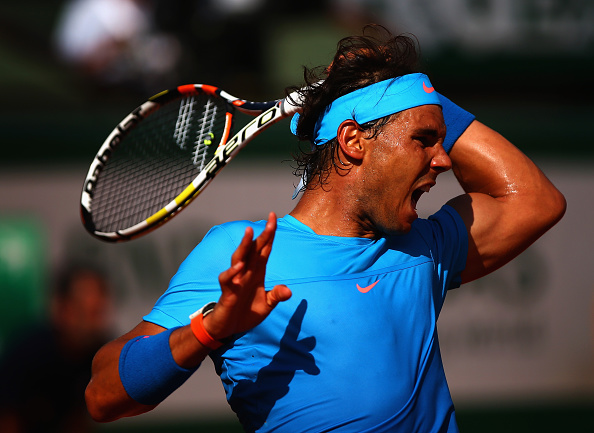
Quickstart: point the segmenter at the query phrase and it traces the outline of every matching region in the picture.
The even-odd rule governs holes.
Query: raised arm
[[[453,199],[448,203],[460,213],[467,227],[469,235],[469,250],[466,267],[462,274],[462,282],[468,282],[481,277],[501,267],[522,252],[562,218],[567,204],[563,196],[532,161],[500,134],[481,123],[475,120],[458,139],[450,152],[455,176],[466,193]]]
[[[206,357],[211,349],[192,329],[191,324],[169,330],[148,322],[142,322],[128,333],[104,346],[95,357],[92,368],[92,377],[85,394],[89,412],[96,421],[105,422],[150,411],[187,379]],[[272,212],[261,235],[253,240],[253,230],[248,228],[239,246],[231,258],[231,267],[220,274],[221,296],[211,313],[205,316],[199,323],[208,338],[216,341],[250,329],[262,322],[279,303],[290,298],[292,292],[285,286],[276,286],[270,291],[265,290],[264,283],[265,271],[276,229],[276,217]]]

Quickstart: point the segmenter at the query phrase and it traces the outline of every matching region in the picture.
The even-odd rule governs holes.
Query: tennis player
[[[97,421],[109,421],[150,411],[178,387],[210,356],[222,381],[229,403],[247,432],[458,432],[455,415],[440,355],[436,323],[448,290],[486,275],[510,261],[555,224],[565,212],[565,199],[542,172],[509,141],[439,93],[428,77],[418,71],[416,45],[411,39],[381,30],[342,40],[330,68],[308,71],[309,90],[304,93],[303,112],[292,119],[291,128],[298,138],[311,144],[297,161],[306,184],[294,211],[279,219],[273,214],[260,222],[236,221],[214,227],[186,259],[150,313],[133,330],[103,347],[94,358],[93,375],[86,392],[88,410]],[[435,185],[439,174],[452,169],[465,193],[450,200],[429,219],[419,219],[415,208],[420,198]]]

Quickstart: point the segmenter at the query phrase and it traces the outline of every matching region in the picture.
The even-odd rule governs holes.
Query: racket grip
[[[286,98],[281,101],[280,107],[282,114],[286,117],[301,111],[301,105],[303,98],[299,91],[295,91],[290,93]]]
[[[286,98],[282,100],[280,105],[281,111],[284,116],[288,116],[292,115],[296,113],[301,113],[301,109],[303,101],[303,92],[311,87],[305,87],[289,94]],[[312,87],[316,87],[323,84],[324,80],[321,80],[311,85]]]

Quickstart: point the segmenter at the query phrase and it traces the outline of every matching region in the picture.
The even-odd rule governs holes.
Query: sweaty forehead
[[[427,130],[426,133],[430,133],[434,130],[437,135],[445,134],[445,124],[441,107],[436,105],[425,105],[417,107],[411,108],[399,113],[396,122],[400,122],[402,126],[408,129],[423,130]]]

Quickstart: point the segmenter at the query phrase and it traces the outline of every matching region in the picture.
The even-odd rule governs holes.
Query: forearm
[[[514,202],[514,206],[518,206],[537,213],[542,220],[555,219],[546,212],[557,213],[563,198],[561,194],[538,167],[525,155],[504,137],[479,122],[474,121],[456,143],[450,154],[455,176],[466,193],[481,193],[502,203],[506,202]]]
[[[464,220],[470,234],[469,257],[463,280],[468,281],[484,275],[500,267],[519,254],[557,222],[562,216],[565,210],[565,201],[562,195],[536,165],[518,149],[502,136],[479,122],[474,121],[455,144],[450,154],[454,173],[467,195],[453,199],[448,203],[456,208]]]
[[[189,326],[177,328],[169,333],[157,326],[144,322],[124,336],[105,345],[96,355],[92,367],[92,378],[87,388],[85,396],[89,412],[96,421],[105,422],[111,421],[124,417],[137,415],[152,410],[164,398],[191,375],[193,371],[207,355],[209,351],[197,341]],[[163,341],[157,348],[152,343],[159,336],[167,337],[167,342]],[[140,336],[150,335],[153,340],[146,340]],[[140,346],[134,346],[137,338]]]
[[[502,136],[479,122],[474,121],[456,143],[450,154],[455,175],[465,192],[476,192],[486,194],[494,198],[513,197],[514,194],[522,194],[537,187],[546,180],[538,168],[520,151]]]
[[[120,379],[118,366],[120,351],[127,341],[119,339],[105,345],[95,356],[92,366],[92,377],[85,391],[85,398],[88,411],[94,420],[100,422],[109,422],[123,417],[136,415],[150,411],[155,407],[141,404],[132,399],[125,390]]]

